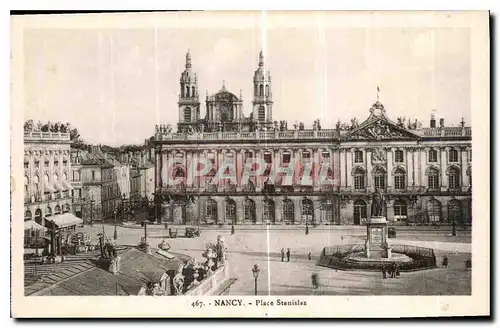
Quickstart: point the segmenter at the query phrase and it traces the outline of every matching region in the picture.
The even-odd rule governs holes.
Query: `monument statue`
[[[383,210],[384,208],[385,199],[383,195],[379,189],[375,189],[377,190],[372,194],[371,217],[377,217],[384,216]]]

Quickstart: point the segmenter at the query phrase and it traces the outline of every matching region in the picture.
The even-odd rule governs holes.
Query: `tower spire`
[[[264,66],[264,57],[262,49],[259,54],[259,66]]]
[[[191,68],[192,64],[191,63],[191,56],[189,48],[188,51],[186,55],[186,66],[185,64],[186,69]]]
[[[377,102],[379,102],[379,98],[380,90],[379,86],[377,86]]]

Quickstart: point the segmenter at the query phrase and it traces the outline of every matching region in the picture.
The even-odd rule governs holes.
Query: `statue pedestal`
[[[392,254],[390,247],[388,243],[388,230],[387,221],[385,217],[381,216],[372,217],[366,221],[367,231],[367,238],[365,242],[365,256],[368,258],[386,258],[390,259]]]

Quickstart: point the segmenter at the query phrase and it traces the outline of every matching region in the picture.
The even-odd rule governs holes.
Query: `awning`
[[[56,192],[56,191],[52,185],[48,182],[44,182],[44,192]]]
[[[63,214],[52,216],[46,219],[53,222],[60,228],[63,228],[72,226],[80,224],[84,221],[71,213],[63,213]]]
[[[30,229],[37,230],[42,230],[44,231],[48,229],[39,224],[34,221],[30,220],[28,221],[24,221],[24,230],[32,230]]]

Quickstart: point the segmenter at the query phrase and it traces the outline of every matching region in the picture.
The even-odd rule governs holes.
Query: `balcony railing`
[[[424,128],[423,131],[423,136],[428,137],[438,136],[442,137],[465,136],[471,136],[471,128],[469,127],[445,127],[443,128]]]
[[[241,132],[225,132],[195,133],[191,134],[185,133],[170,133],[170,134],[158,132],[155,136],[156,140],[247,140],[264,139],[268,140],[277,139],[281,140],[285,139],[327,139],[338,138],[339,134],[338,130],[331,129],[333,130],[305,130],[269,131]]]
[[[64,141],[69,142],[70,140],[70,135],[69,133],[45,132],[24,132],[24,141],[60,141],[58,142]]]

